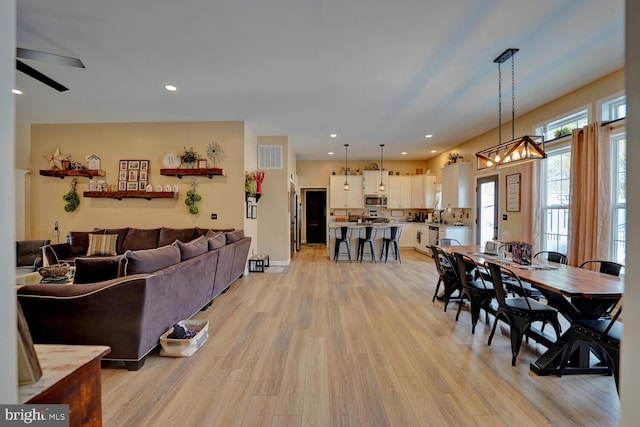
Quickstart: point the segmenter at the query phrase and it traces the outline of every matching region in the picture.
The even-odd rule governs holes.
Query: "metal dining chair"
[[[384,229],[383,234],[380,260],[384,258],[386,264],[389,254],[390,247],[392,247],[396,260],[401,263],[400,252],[399,240],[402,232],[402,228],[397,226],[392,226]]]
[[[365,253],[365,248],[367,244],[369,245],[370,253],[372,259],[375,264],[377,256],[376,254],[375,243],[376,230],[371,226],[367,226],[359,229],[358,242],[357,253],[357,257],[362,263]]]
[[[451,238],[443,238],[439,239],[436,239],[435,244],[438,246],[461,246],[461,242],[459,240]]]
[[[351,251],[351,245],[350,243],[351,235],[349,227],[343,226],[335,229],[335,238],[334,259],[336,263],[339,259],[340,253],[340,247],[343,243],[346,246],[349,262],[352,262]]]
[[[534,255],[534,258],[565,265],[568,265],[568,257],[564,254],[554,251],[540,251]]]
[[[456,252],[454,254],[456,262],[455,268],[457,268],[458,276],[462,285],[461,290],[458,310],[456,316],[456,322],[458,320],[465,296],[469,300],[472,323],[472,334],[475,334],[475,329],[480,313],[481,309],[485,309],[485,313],[489,311],[489,305],[496,294],[492,283],[486,283],[483,277],[485,275],[480,272],[478,267],[473,260],[469,256]],[[488,313],[487,315],[487,324],[488,322]]]
[[[440,247],[433,245],[431,247],[434,259],[439,276],[439,280],[436,287],[432,301],[434,303],[439,290],[440,284],[443,284],[444,289],[442,298],[444,302],[444,311],[446,312],[449,301],[454,293],[461,290],[460,281],[457,274],[457,270],[452,267],[452,261],[447,253],[443,251]],[[444,264],[446,259],[447,265]]]
[[[595,260],[587,260],[580,264],[579,268],[588,268],[592,265],[599,264],[599,272],[601,273],[608,274],[614,276],[619,276],[622,269],[625,265],[615,262],[611,261]]]
[[[585,341],[595,345],[600,351],[596,353],[603,363],[608,363],[610,374],[613,373],[617,390],[619,391],[619,365],[620,345],[623,333],[623,324],[618,319],[622,312],[622,304],[616,312],[614,316],[609,319],[578,319],[573,322],[570,330],[566,350],[563,355],[557,376],[563,376],[576,345],[581,341]]]
[[[488,345],[491,345],[498,321],[502,318],[506,320],[510,327],[510,331],[512,355],[512,366],[516,366],[516,359],[522,344],[522,340],[526,333],[530,328],[531,323],[538,321],[545,323],[549,323],[554,327],[557,337],[560,337],[560,326],[558,318],[558,310],[545,304],[528,297],[522,296],[507,298],[507,294],[503,283],[503,274],[506,274],[513,278],[522,290],[522,295],[525,295],[521,280],[516,273],[507,268],[491,262],[486,262],[485,267],[490,271],[498,305],[492,330],[488,340]]]

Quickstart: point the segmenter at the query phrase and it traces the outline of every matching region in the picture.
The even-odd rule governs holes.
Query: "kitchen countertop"
[[[456,226],[451,224],[437,223],[418,222],[412,221],[413,222],[405,221],[392,221],[388,223],[370,223],[344,222],[339,222],[335,221],[329,222],[329,227],[332,228],[345,226],[350,227],[360,227],[367,226],[386,227],[396,225],[406,225],[413,224],[425,226],[432,226],[440,228],[459,228],[461,229],[470,228],[470,224],[466,224],[462,226]]]

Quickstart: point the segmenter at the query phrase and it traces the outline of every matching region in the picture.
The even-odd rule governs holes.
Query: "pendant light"
[[[527,135],[517,138],[514,137],[515,131],[515,72],[514,55],[520,50],[512,48],[506,50],[492,62],[498,63],[499,97],[499,121],[498,125],[499,137],[499,145],[483,150],[476,153],[477,163],[477,170],[490,169],[502,166],[510,166],[517,163],[523,163],[547,157],[544,148],[544,137],[536,135]],[[512,116],[511,120],[512,130],[511,141],[502,143],[502,83],[501,64],[511,59],[512,89]]]
[[[383,181],[383,150],[384,144],[380,144],[381,152],[381,165],[380,169],[381,173],[381,180],[379,186],[379,191],[381,192],[385,191],[385,187]]]
[[[348,148],[349,144],[344,144],[345,148],[345,180],[344,185],[343,187],[344,191],[349,191],[348,172]]]

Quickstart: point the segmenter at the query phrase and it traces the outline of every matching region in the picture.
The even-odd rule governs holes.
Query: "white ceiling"
[[[25,62],[72,89],[62,94],[18,72],[15,85],[25,93],[16,97],[17,121],[31,123],[57,123],[244,120],[257,135],[287,135],[300,160],[327,159],[330,149],[342,158],[344,143],[350,143],[350,159],[376,159],[379,155],[379,144],[385,143],[385,159],[429,158],[431,149],[444,149],[497,126],[497,67],[492,60],[509,47],[521,49],[515,57],[517,116],[624,66],[624,0],[259,0],[106,0],[21,0],[17,2],[17,46],[81,58],[86,70],[32,61]],[[511,67],[503,68],[503,109],[510,118]],[[167,82],[179,87],[174,94],[162,89]],[[339,138],[328,138],[335,131]]]

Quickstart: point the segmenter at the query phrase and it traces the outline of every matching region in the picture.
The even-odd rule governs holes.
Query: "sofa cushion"
[[[208,250],[208,244],[207,240],[205,236],[200,236],[200,237],[187,243],[177,240],[173,243],[180,249],[181,259],[183,261],[189,259],[207,252]]]
[[[123,243],[123,250],[140,250],[156,248],[158,247],[158,241],[160,230],[160,228],[152,229],[146,229],[130,228]]]
[[[206,236],[208,243],[208,249],[213,250],[217,249],[226,245],[226,236],[224,232],[219,232],[209,231]]]
[[[89,244],[89,236],[90,232],[74,231],[70,231],[69,234],[70,246],[70,250],[69,254],[72,259],[79,256],[85,256],[87,252]]]
[[[112,256],[116,255],[116,244],[118,236],[117,234],[96,234],[90,233],[88,237],[89,237],[89,242],[87,251],[86,256]]]
[[[244,236],[244,231],[242,230],[233,230],[235,231],[227,232],[226,234],[226,238],[227,244],[235,242],[240,240],[245,237]]]
[[[181,260],[180,250],[177,246],[171,245],[167,245],[159,248],[134,251],[129,250],[123,255],[126,259],[125,276],[142,273],[147,274],[167,267],[179,263]]]
[[[234,228],[220,229],[212,229],[196,228],[195,231],[195,236],[193,237],[198,237],[206,235],[209,231],[216,232],[228,232],[236,230]]]
[[[73,282],[75,284],[81,284],[94,283],[117,278],[119,275],[120,264],[123,257],[121,256],[114,256],[112,257],[77,258],[73,261],[76,267]]]
[[[22,241],[16,241],[16,262],[17,266],[41,267],[42,262],[42,247],[49,244],[51,240],[24,240]]]
[[[96,228],[91,232],[96,234],[100,233],[101,234],[116,234],[118,235],[116,243],[116,250],[117,254],[122,254],[126,250],[123,247],[124,241],[129,228],[125,228],[105,229]]]
[[[178,229],[168,228],[162,227],[159,233],[158,246],[164,246],[172,243],[177,240],[183,242],[188,242],[192,240],[196,237],[195,234],[195,228]]]

